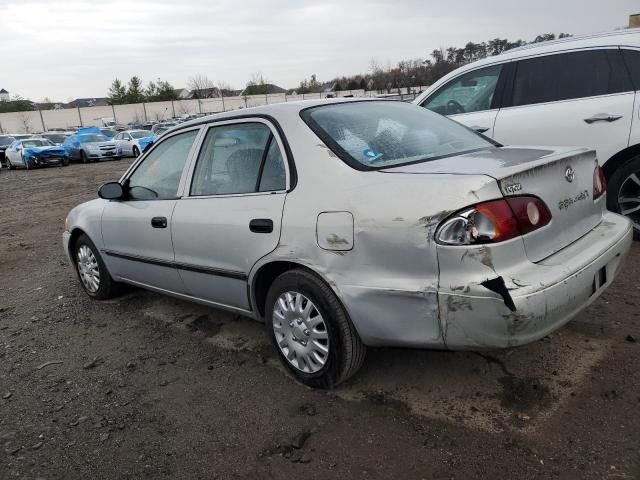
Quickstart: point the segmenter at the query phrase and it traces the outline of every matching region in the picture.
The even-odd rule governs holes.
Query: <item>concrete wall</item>
[[[162,102],[55,110],[4,113],[0,113],[0,133],[31,133],[40,132],[53,128],[71,128],[81,126],[101,126],[101,118],[115,118],[117,123],[125,124],[131,122],[158,121],[187,114],[204,113],[215,113],[275,103],[300,100],[326,98],[327,94],[323,93],[295,95],[276,94],[204,99],[200,100],[181,100]],[[333,92],[334,96],[352,95],[357,97],[368,96],[375,96],[376,92],[360,90]],[[412,91],[423,90],[427,87],[411,87]],[[403,88],[400,93],[407,93],[407,89]]]

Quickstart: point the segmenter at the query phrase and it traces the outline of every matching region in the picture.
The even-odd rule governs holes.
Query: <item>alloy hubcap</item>
[[[77,267],[82,282],[86,289],[91,293],[95,293],[99,289],[100,283],[100,279],[99,266],[97,260],[92,251],[87,245],[81,245],[77,252]]]
[[[618,203],[621,214],[627,216],[632,222],[636,230],[640,229],[640,177],[639,173],[633,173],[626,178],[623,182],[618,193]]]
[[[289,291],[279,296],[274,306],[272,318],[275,337],[279,348],[289,363],[298,370],[307,373],[316,373],[326,364],[329,354],[329,340],[327,328],[322,316],[316,306],[306,297],[299,292]]]

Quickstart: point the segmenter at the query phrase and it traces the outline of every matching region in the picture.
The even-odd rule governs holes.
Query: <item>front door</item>
[[[502,83],[498,81],[504,69],[503,65],[494,65],[477,69],[454,78],[430,95],[421,105],[437,113],[448,116],[452,119],[487,136],[493,136],[493,128],[498,110],[497,106],[498,100],[496,93]]]
[[[634,89],[618,49],[593,49],[584,51],[535,57],[517,62],[512,92],[504,98],[505,104],[498,114],[495,125],[494,138],[503,144],[520,145],[582,146],[596,149],[600,165],[627,145],[632,121],[634,101]]]
[[[102,217],[102,231],[104,246],[103,256],[111,272],[114,276],[125,280],[175,292],[184,292],[184,286],[174,264],[174,255],[171,234],[171,221],[186,174],[186,165],[199,130],[194,129],[168,137],[161,142],[137,165],[123,182],[126,194],[126,200],[110,201],[105,208]]]
[[[257,261],[277,247],[280,234],[282,216],[288,181],[288,171],[277,133],[269,123],[261,119],[228,122],[223,125],[215,124],[208,129],[183,198],[177,202],[173,216],[173,238],[176,265],[190,295],[222,305],[246,310],[250,309],[247,288],[248,273]]]

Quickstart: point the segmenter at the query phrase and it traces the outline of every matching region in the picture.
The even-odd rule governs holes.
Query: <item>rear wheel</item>
[[[136,159],[140,154],[140,152],[137,146],[134,146],[133,149],[133,155]]]
[[[276,278],[269,290],[266,302],[266,325],[271,338],[282,362],[297,380],[311,387],[331,388],[348,379],[358,371],[364,360],[366,349],[338,299],[331,289],[313,274],[307,271],[296,269],[284,273]]]
[[[113,281],[100,255],[98,250],[88,236],[82,234],[78,238],[73,246],[73,259],[79,279],[86,293],[93,298],[101,300],[108,299],[114,296],[117,288],[117,283]]]
[[[630,159],[614,172],[610,178],[607,185],[608,190],[607,195],[607,206],[609,210],[619,213],[627,217],[633,223],[634,233],[634,238],[640,241],[640,155]]]

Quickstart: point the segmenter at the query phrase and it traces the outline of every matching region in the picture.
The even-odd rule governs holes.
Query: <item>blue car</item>
[[[77,131],[77,132],[66,139],[63,145],[67,155],[70,160],[77,160],[86,163],[92,161],[112,159],[120,159],[116,152],[116,147],[115,142],[106,137],[98,128],[84,128]]]
[[[29,169],[41,166],[66,166],[69,162],[64,148],[56,145],[47,139],[41,138],[31,138],[22,140],[16,140],[5,150],[5,157],[8,169],[12,169],[17,167],[21,167]]]

